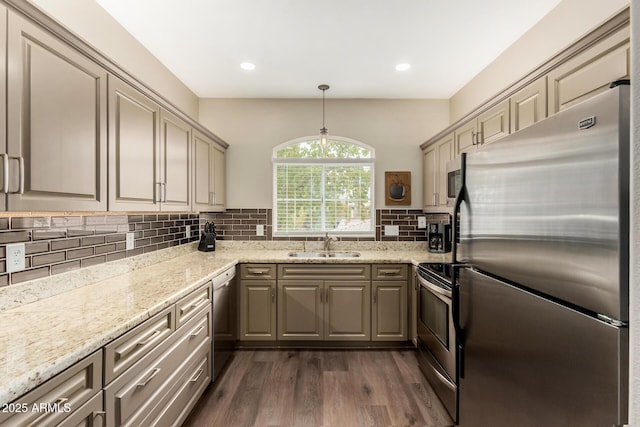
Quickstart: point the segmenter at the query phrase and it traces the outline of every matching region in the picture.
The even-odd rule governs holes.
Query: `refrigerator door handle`
[[[457,262],[457,252],[458,228],[458,218],[460,211],[460,207],[463,201],[465,201],[466,187],[466,153],[461,153],[461,186],[456,197],[453,211],[452,220],[452,239],[451,243],[452,251],[452,260],[454,263]]]

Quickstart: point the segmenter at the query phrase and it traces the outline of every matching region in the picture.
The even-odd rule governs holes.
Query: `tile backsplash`
[[[196,229],[199,223],[199,213],[151,213],[80,215],[60,215],[56,214],[37,216],[21,216],[21,214],[0,217],[0,286],[18,283],[145,253],[198,240],[198,233],[192,232],[193,237],[187,238],[185,234],[186,225]],[[11,273],[6,273],[6,245],[10,243],[25,243],[25,270]],[[134,250],[125,250],[126,232],[134,232]]]
[[[237,240],[241,241],[258,240],[287,240],[298,241],[317,240],[319,237],[273,237],[272,209],[261,208],[257,209],[228,209],[224,212],[218,213],[200,213],[201,226],[206,221],[213,221],[216,225],[217,238],[221,240]],[[344,241],[427,241],[426,229],[418,229],[418,216],[425,216],[420,209],[376,209],[376,230],[375,237],[366,237],[340,238]],[[399,229],[399,236],[384,236],[384,225],[396,225]],[[256,236],[256,229],[258,224],[264,225],[264,236]]]

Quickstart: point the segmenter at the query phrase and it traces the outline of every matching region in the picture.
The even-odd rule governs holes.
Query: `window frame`
[[[338,136],[331,136],[329,140],[355,145],[367,150],[371,153],[371,157],[351,158],[278,158],[277,153],[284,148],[304,142],[319,141],[319,136],[313,135],[294,139],[280,144],[273,148],[272,157],[272,223],[273,229],[272,236],[277,237],[320,237],[328,233],[333,236],[342,237],[375,237],[376,224],[375,207],[375,148],[354,139]],[[317,231],[279,231],[277,221],[278,215],[277,169],[278,165],[306,165],[337,166],[369,166],[371,175],[370,202],[369,213],[371,220],[371,229],[366,231],[333,231],[329,230]],[[324,217],[326,211],[325,184],[324,179],[321,183],[322,191],[323,219],[321,223],[325,224]]]

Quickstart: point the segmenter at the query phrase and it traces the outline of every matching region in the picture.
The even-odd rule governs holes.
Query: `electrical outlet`
[[[426,227],[426,217],[424,216],[420,216],[416,219],[418,220],[418,224],[417,228],[420,229],[425,229]]]
[[[399,226],[395,225],[386,225],[384,231],[385,236],[399,236]]]
[[[133,250],[135,245],[134,240],[134,234],[133,232],[130,232],[126,233],[126,245],[125,249],[128,250]]]
[[[20,271],[25,269],[25,243],[17,243],[13,244],[6,244],[6,271],[10,273],[13,272]]]
[[[256,227],[256,235],[259,236],[264,236],[264,225],[262,224],[257,224]]]
[[[190,225],[186,225],[186,229],[185,234],[186,238],[190,238],[191,236],[191,227]]]

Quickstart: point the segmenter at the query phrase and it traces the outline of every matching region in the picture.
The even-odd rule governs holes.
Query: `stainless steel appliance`
[[[457,202],[460,209],[460,249],[456,259],[472,265],[455,271],[460,298],[457,323],[459,342],[459,422],[461,426],[559,426],[611,426],[625,424],[628,416],[628,377],[629,149],[629,87],[622,85],[529,127],[466,157],[463,163],[463,188]]]
[[[428,248],[429,252],[440,253],[450,252],[451,250],[452,233],[451,228],[451,216],[448,214],[431,214],[426,215]]]
[[[213,371],[212,381],[215,380],[230,358],[235,350],[237,339],[237,316],[236,314],[237,300],[235,274],[235,266],[228,269],[213,279],[213,329],[214,333],[213,346],[213,356],[212,360],[213,366],[212,373]]]
[[[457,415],[456,342],[456,336],[453,321],[452,288],[452,264],[422,263],[416,268],[418,287],[417,310],[418,314],[417,323],[418,359],[420,367],[454,421]]]
[[[446,185],[447,191],[447,206],[453,207],[455,204],[456,198],[462,186],[461,158],[457,158],[450,161],[446,164],[447,181]]]

